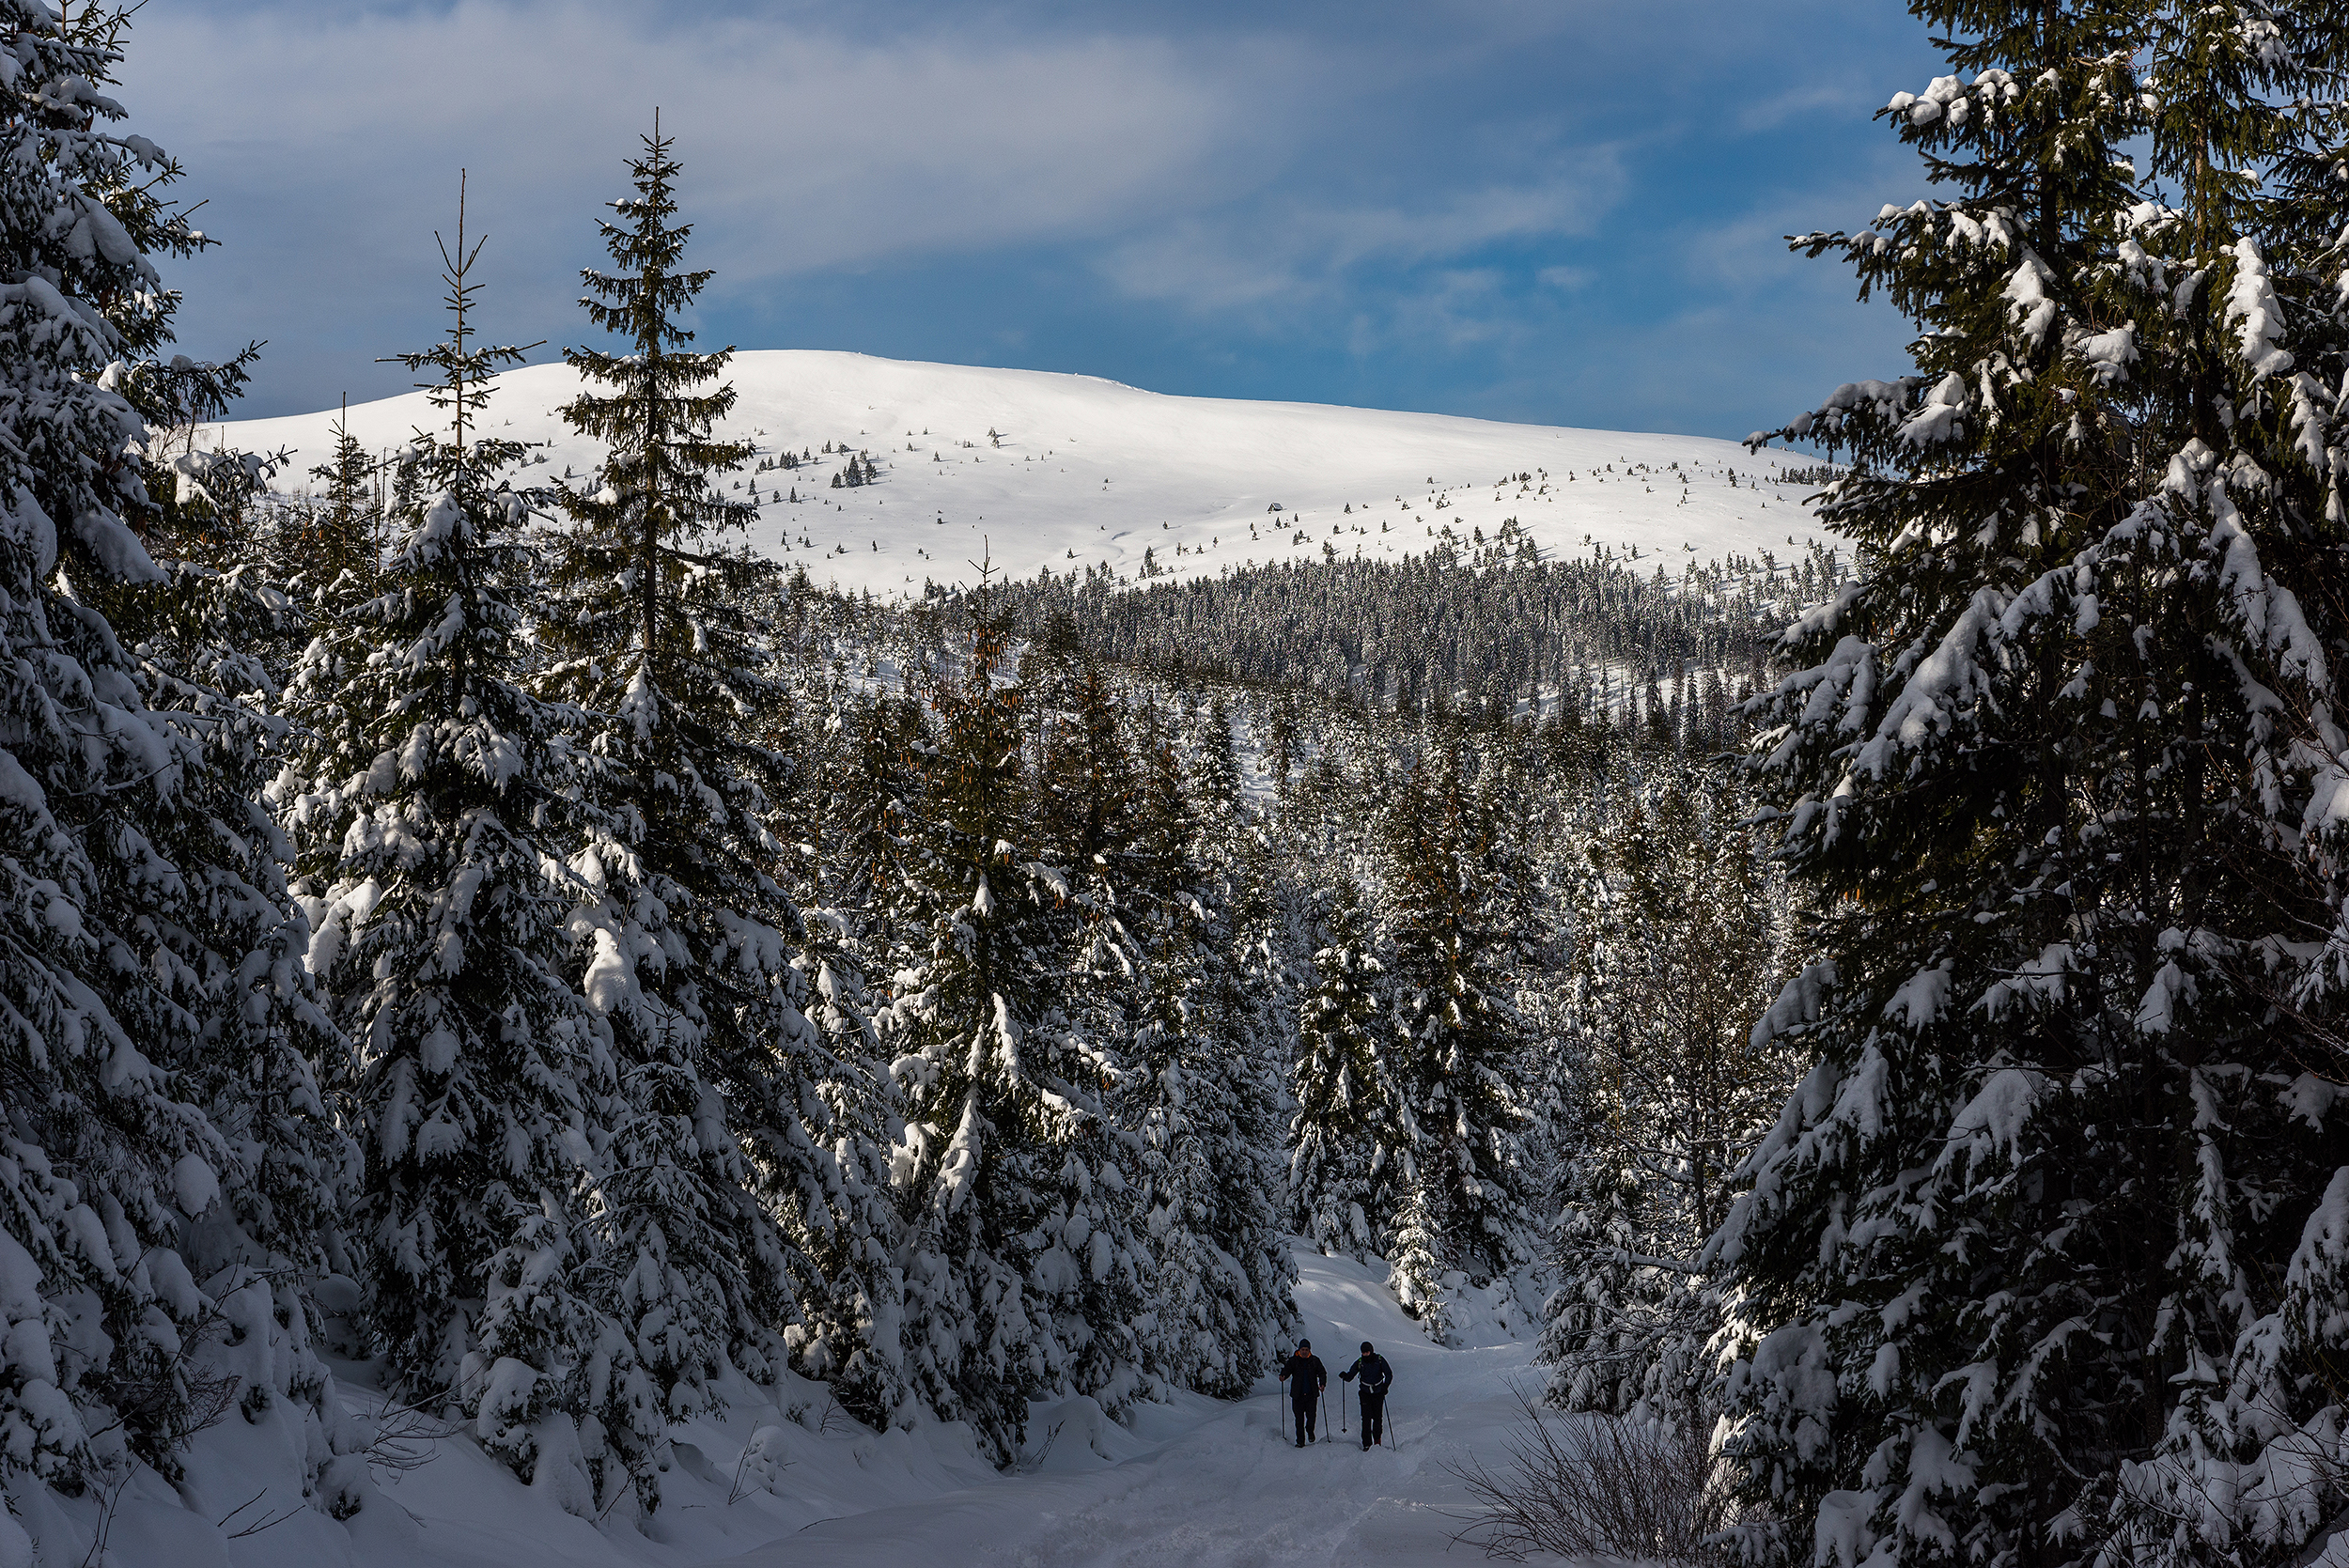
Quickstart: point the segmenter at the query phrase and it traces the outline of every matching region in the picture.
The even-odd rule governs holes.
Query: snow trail
[[[1301,1452],[1291,1444],[1285,1394],[1268,1375],[1249,1400],[1232,1405],[1195,1399],[1146,1411],[1131,1432],[1110,1425],[1089,1445],[1080,1400],[1059,1406],[1032,1436],[1032,1448],[1043,1448],[1045,1424],[1063,1423],[1035,1472],[1003,1477],[938,1498],[812,1524],[799,1533],[722,1560],[744,1568],[801,1568],[929,1561],[997,1568],[1256,1568],[1377,1563],[1403,1568],[1443,1561],[1468,1499],[1448,1467],[1474,1454],[1493,1460],[1517,1411],[1508,1385],[1535,1376],[1530,1338],[1456,1350],[1429,1345],[1370,1269],[1300,1251],[1297,1298],[1315,1350],[1331,1371],[1330,1425],[1340,1418],[1337,1374],[1368,1338],[1395,1367],[1388,1450],[1361,1451],[1359,1412],[1347,1387],[1347,1430]]]

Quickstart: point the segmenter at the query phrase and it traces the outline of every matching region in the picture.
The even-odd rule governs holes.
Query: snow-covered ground
[[[1348,1264],[1300,1253],[1299,1300],[1310,1338],[1333,1376],[1328,1415],[1351,1428],[1304,1451],[1291,1444],[1285,1397],[1270,1378],[1240,1405],[1192,1404],[1148,1414],[1130,1434],[1112,1427],[1097,1455],[1075,1450],[1064,1463],[908,1506],[828,1522],[732,1560],[745,1568],[824,1568],[904,1562],[1022,1565],[1026,1568],[1217,1568],[1279,1564],[1434,1568],[1465,1523],[1466,1495],[1448,1467],[1476,1452],[1493,1462],[1515,1410],[1508,1381],[1533,1377],[1528,1343],[1513,1340],[1451,1351],[1431,1346],[1400,1312],[1380,1280]],[[1395,1367],[1389,1448],[1362,1452],[1358,1421],[1341,1417],[1342,1385],[1333,1379],[1368,1338]]]
[[[460,1435],[438,1434],[380,1451],[372,1497],[344,1524],[299,1496],[300,1419],[283,1403],[253,1423],[235,1414],[196,1439],[185,1477],[175,1489],[145,1470],[116,1498],[63,1500],[31,1490],[26,1517],[39,1568],[685,1568],[722,1563],[761,1568],[933,1563],[957,1568],[1377,1564],[1429,1568],[1442,1561],[1467,1499],[1448,1467],[1474,1453],[1494,1461],[1514,1417],[1509,1383],[1536,1377],[1526,1301],[1498,1293],[1471,1306],[1468,1348],[1433,1347],[1397,1309],[1379,1265],[1369,1269],[1299,1250],[1298,1300],[1307,1333],[1333,1374],[1329,1414],[1342,1415],[1336,1374],[1368,1338],[1394,1365],[1390,1449],[1362,1452],[1350,1391],[1344,1398],[1346,1432],[1301,1452],[1285,1436],[1285,1399],[1269,1375],[1248,1401],[1226,1403],[1192,1396],[1144,1408],[1130,1429],[1107,1421],[1088,1399],[1035,1406],[1026,1464],[1003,1474],[976,1459],[960,1426],[875,1434],[827,1411],[821,1386],[789,1379],[778,1404],[744,1386],[728,1412],[681,1427],[663,1509],[647,1523],[589,1520],[565,1511],[549,1486],[526,1487]],[[381,1406],[356,1380],[342,1394],[363,1415]],[[91,1546],[103,1518],[103,1551]]]
[[[1447,529],[1466,548],[1513,520],[1548,556],[1639,555],[1641,571],[1763,551],[1795,553],[1817,533],[1800,486],[1777,482],[1790,459],[1719,440],[1516,425],[1439,415],[1162,396],[1093,377],[893,361],[828,350],[765,350],[739,354],[730,373],[739,402],[723,433],[755,442],[763,454],[812,452],[809,465],[738,476],[762,504],[755,545],[843,587],[890,595],[972,578],[981,554],[1016,575],[1102,565],[1129,579],[1153,568],[1188,576],[1287,558],[1392,559],[1427,551]],[[567,429],[554,411],[580,390],[576,376],[561,363],[520,368],[502,378],[486,421],[496,435],[546,444],[544,475],[590,471],[599,450]],[[261,450],[296,449],[280,489],[295,489],[330,450],[331,411],[207,427],[196,439]],[[350,409],[350,430],[375,452],[401,443],[434,420],[420,392]],[[827,446],[869,453],[880,478],[863,488],[831,488],[846,458]]]

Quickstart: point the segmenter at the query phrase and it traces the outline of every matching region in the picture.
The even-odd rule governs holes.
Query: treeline
[[[1610,709],[1650,683],[1702,670],[1750,690],[1766,666],[1769,647],[1794,609],[1824,598],[1850,573],[1848,561],[1825,545],[1783,564],[1771,556],[1688,564],[1677,579],[1610,559],[1548,562],[1500,544],[1473,551],[1444,545],[1397,563],[1341,560],[1277,564],[1130,588],[1088,569],[1008,584],[1004,598],[1032,636],[1074,638],[1108,660],[1161,674],[1206,675],[1312,690],[1366,706],[1415,712],[1465,706],[1507,711],[1523,703],[1537,712],[1560,701]]]

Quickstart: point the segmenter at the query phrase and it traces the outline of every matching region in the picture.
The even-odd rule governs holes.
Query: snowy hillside
[[[842,586],[893,593],[971,579],[982,551],[1013,574],[1105,565],[1128,579],[1152,568],[1191,575],[1288,558],[1392,558],[1426,550],[1449,530],[1465,544],[1516,523],[1548,557],[1610,553],[1676,564],[1802,545],[1817,532],[1799,486],[1777,482],[1786,460],[1714,439],[1555,428],[1425,414],[1161,396],[1092,377],[893,361],[837,351],[773,350],[739,354],[730,374],[740,398],[725,434],[756,442],[765,463],[785,452],[811,454],[808,464],[738,476],[762,502],[757,546]],[[569,434],[554,411],[580,384],[565,365],[530,365],[503,377],[488,420],[499,434],[547,445],[547,474],[585,473],[599,458],[596,443]],[[329,411],[208,428],[198,440],[295,453],[286,488],[329,453]],[[350,409],[350,431],[374,451],[402,442],[433,418],[421,392]],[[875,484],[833,489],[848,455],[862,452],[879,468]]]

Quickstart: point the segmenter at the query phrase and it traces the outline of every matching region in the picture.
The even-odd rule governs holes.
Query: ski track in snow
[[[1016,577],[1099,566],[1139,580],[1148,549],[1162,577],[1194,577],[1278,561],[1401,558],[1428,552],[1448,526],[1464,551],[1514,518],[1547,558],[1592,558],[1601,547],[1644,574],[1767,551],[1790,559],[1825,536],[1803,501],[1812,487],[1773,482],[1772,476],[1811,461],[1707,438],[1585,430],[1334,406],[1163,396],[1094,377],[894,361],[832,350],[760,350],[739,353],[726,373],[739,398],[721,435],[817,457],[799,470],[736,474],[724,482],[756,486],[763,504],[749,542],[823,582],[887,597],[974,579],[981,556]],[[502,375],[479,428],[486,434],[545,445],[546,460],[520,471],[530,483],[590,472],[600,444],[569,432],[554,411],[581,390],[575,372],[556,362]],[[334,411],[203,427],[198,442],[294,454],[275,488],[297,491],[331,452]],[[384,453],[442,424],[420,392],[350,408],[348,428],[371,453]],[[830,488],[846,457],[821,453],[826,442],[869,452],[881,475],[868,487]],[[1534,476],[1528,485],[1495,483],[1519,472]]]

